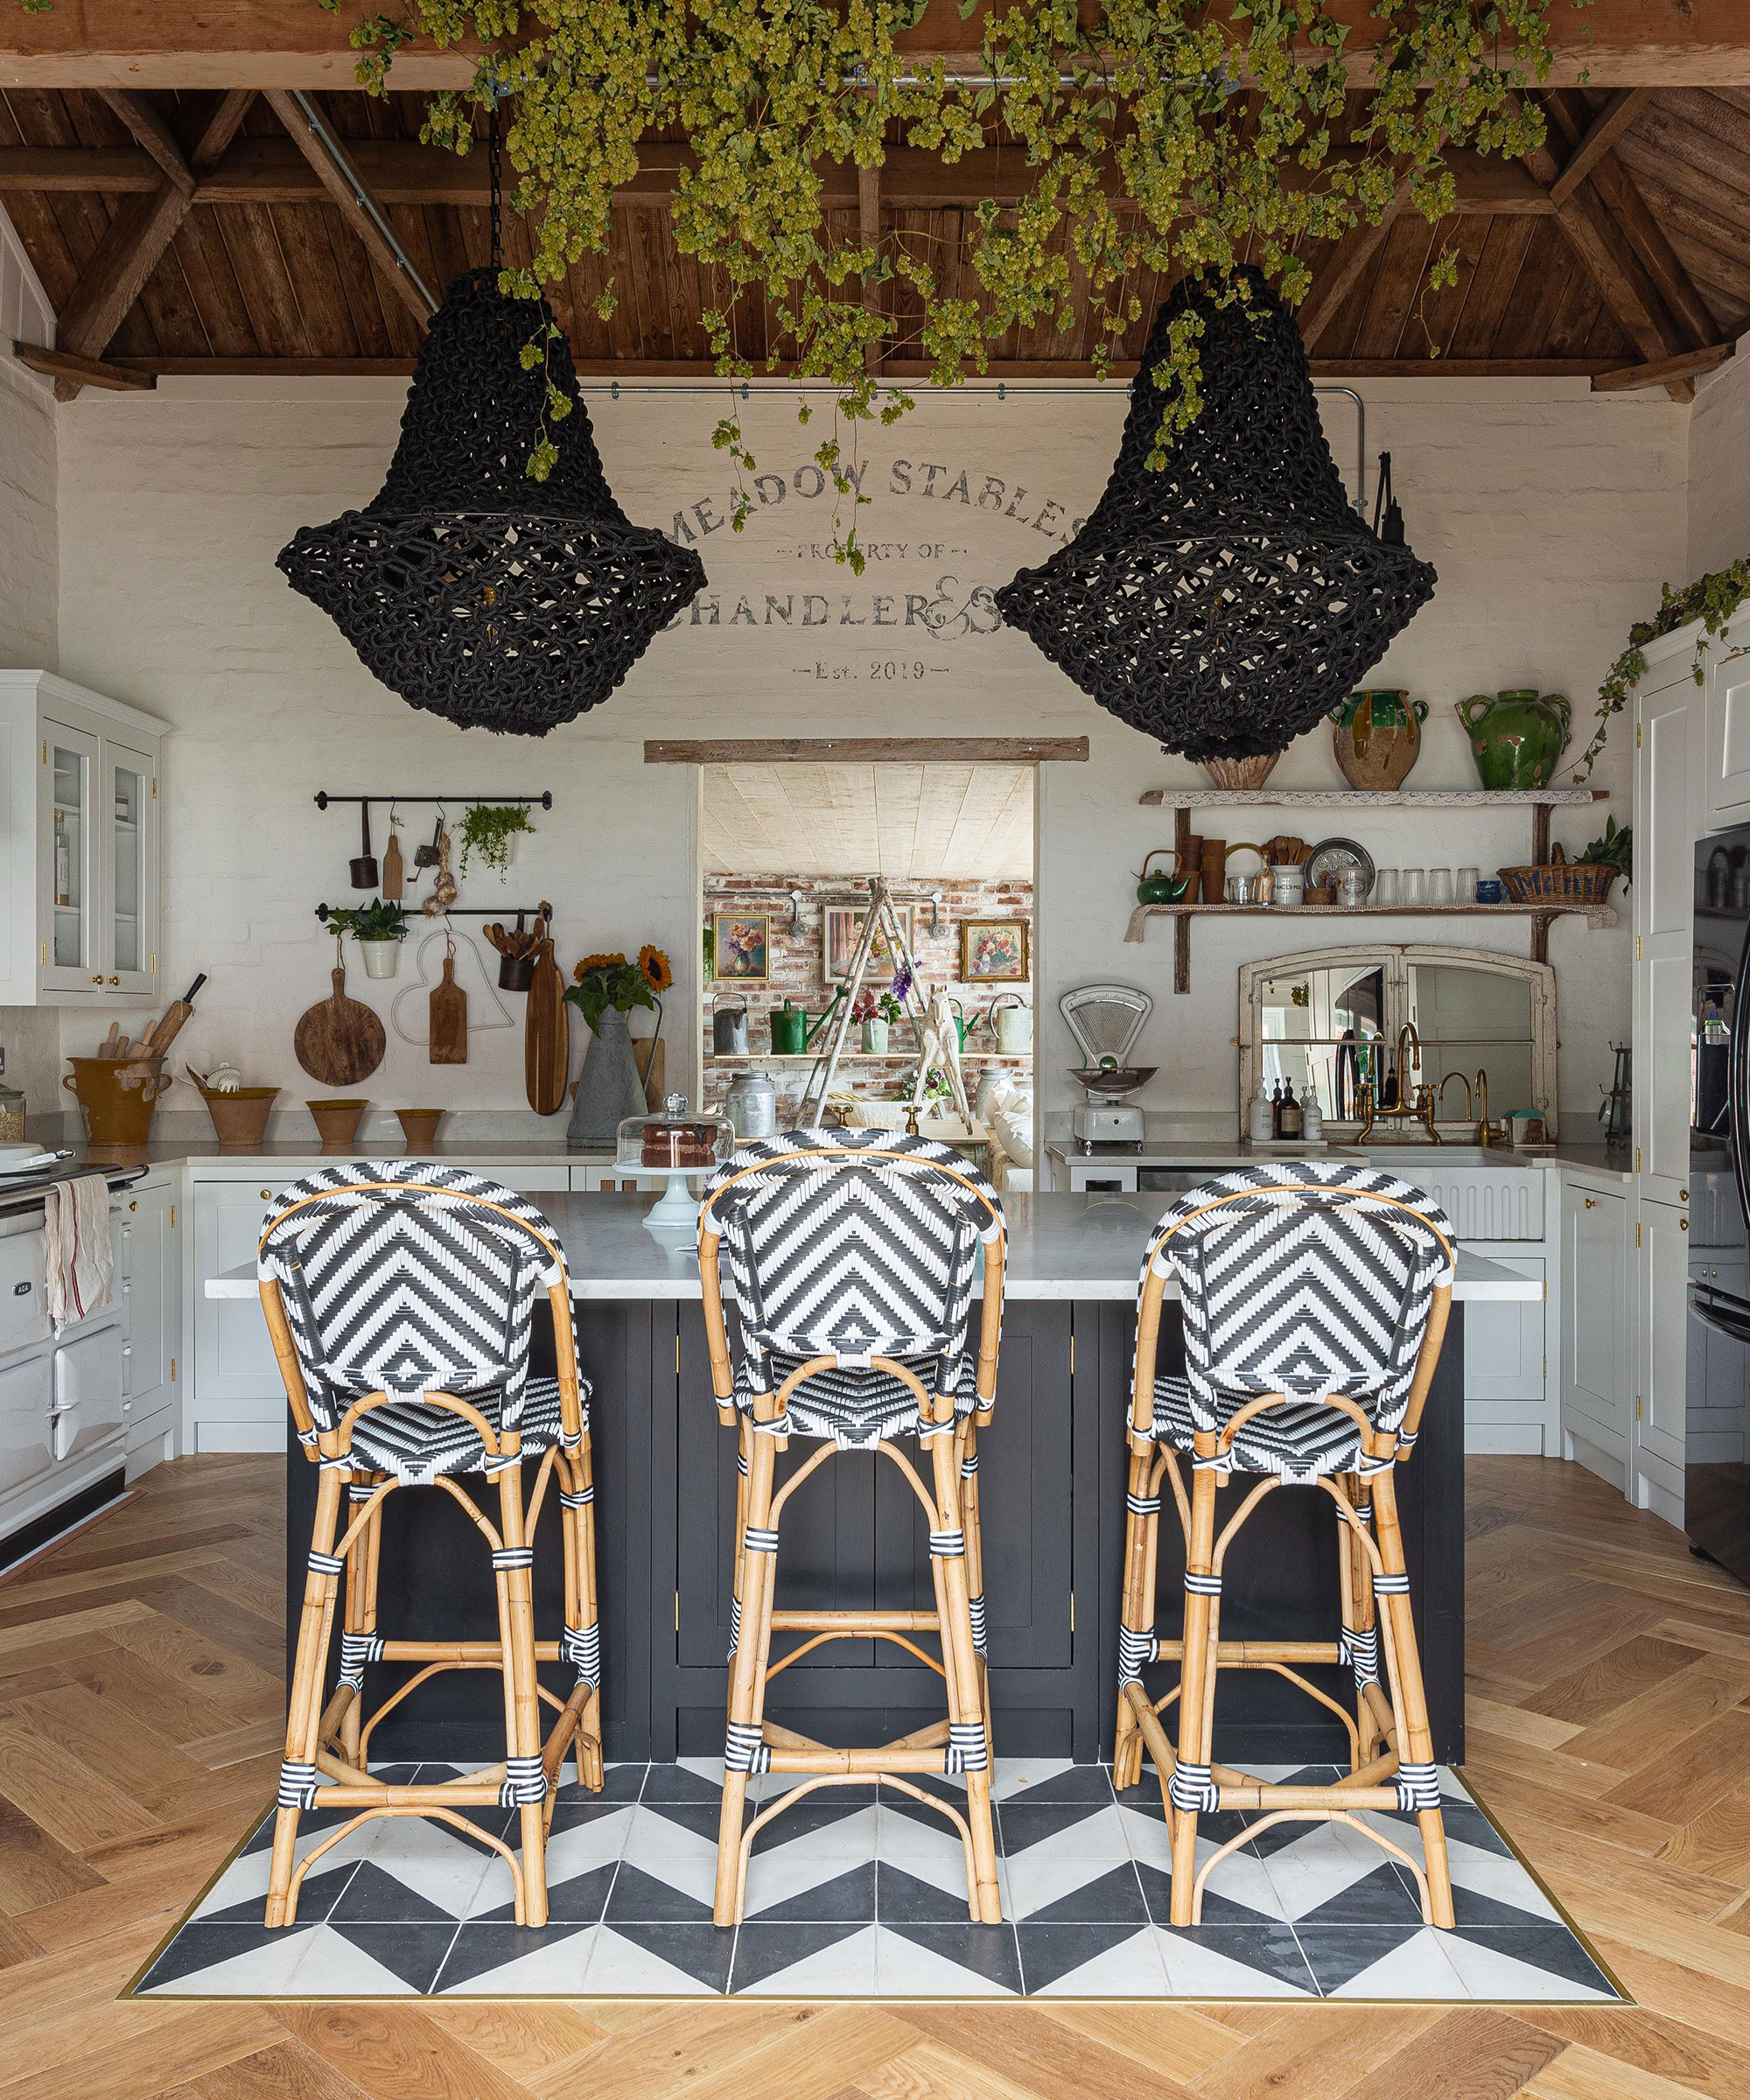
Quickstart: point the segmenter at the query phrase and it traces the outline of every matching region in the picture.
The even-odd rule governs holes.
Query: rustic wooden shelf
[[[1513,791],[1476,789],[1371,791],[1356,789],[1272,788],[1267,784],[1259,789],[1161,788],[1144,791],[1138,798],[1139,805],[1192,808],[1278,805],[1340,808],[1379,808],[1578,807],[1608,799],[1608,790],[1584,787]]]
[[[1138,905],[1132,912],[1124,938],[1127,942],[1143,942],[1150,918],[1165,917],[1175,920],[1174,990],[1177,994],[1189,991],[1189,921],[1200,915],[1242,916],[1291,921],[1299,918],[1415,917],[1530,918],[1533,920],[1534,960],[1547,961],[1547,929],[1552,918],[1584,915],[1589,929],[1610,928],[1620,923],[1613,906],[1542,900],[1533,903],[1426,905],[1400,904],[1361,906],[1247,905],[1236,903]]]

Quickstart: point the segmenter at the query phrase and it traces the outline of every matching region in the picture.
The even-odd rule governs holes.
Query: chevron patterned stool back
[[[1298,1161],[1245,1168],[1186,1193],[1166,1211],[1152,1235],[1139,1283],[1114,1782],[1137,1784],[1144,1746],[1155,1760],[1172,1837],[1172,1923],[1200,1923],[1206,1882],[1228,1853],[1274,1820],[1340,1816],[1411,1869],[1428,1922],[1450,1928],[1454,1918],[1438,1789],[1395,1497],[1394,1471],[1413,1447],[1444,1338],[1455,1269],[1452,1228],[1438,1204],[1416,1186],[1367,1166]],[[1223,1560],[1245,1521],[1275,1488],[1312,1484],[1332,1497],[1339,1526],[1337,1635],[1328,1642],[1220,1642]],[[1211,1762],[1214,1689],[1222,1667],[1273,1669],[1339,1716],[1349,1737],[1349,1774],[1340,1787],[1272,1785]],[[1186,1549],[1181,1636],[1164,1639],[1155,1632],[1158,1524],[1168,1471]],[[1156,1373],[1161,1305],[1170,1279],[1180,1285],[1186,1376]],[[1199,1815],[1237,1807],[1264,1816],[1197,1866]],[[1416,1813],[1425,1868],[1355,1813],[1373,1808]],[[1340,1664],[1354,1680],[1354,1717],[1300,1673],[1306,1665]],[[1217,1527],[1216,1494],[1233,1475],[1261,1475],[1234,1516]],[[1179,1684],[1151,1700],[1142,1672],[1158,1661],[1179,1663]],[[1158,1717],[1178,1703],[1176,1746]]]
[[[719,1926],[740,1922],[752,1843],[762,1824],[816,1788],[880,1778],[948,1816],[966,1845],[970,1913],[975,1923],[1001,1919],[990,1798],[990,1742],[976,1436],[994,1409],[1003,1298],[1004,1220],[997,1193],[964,1156],[937,1142],[884,1130],[795,1131],[745,1147],[710,1178],[700,1218],[701,1275],[713,1382],[722,1419],[739,1432],[737,1552],[724,1782],[714,1915]],[[872,1449],[896,1464],[928,1515],[937,1612],[782,1611],[773,1608],[780,1515],[790,1494],[836,1450]],[[944,1677],[949,1718],[879,1748],[837,1750],[765,1722],[764,1707],[774,1632],[807,1634],[806,1645],[849,1637],[895,1641]],[[807,1774],[742,1829],[748,1777],[763,1770]],[[776,1488],[774,1456],[792,1435],[823,1438],[820,1450]],[[965,1780],[965,1810],[905,1775],[944,1774]],[[976,1353],[969,1332],[980,1251],[984,1296]],[[722,1291],[725,1266],[737,1318],[732,1354]],[[906,1434],[920,1440],[916,1466],[892,1440]],[[915,1644],[919,1632],[940,1637],[941,1662]]]
[[[337,1163],[282,1191],[264,1219],[257,1263],[262,1299],[300,1442],[321,1471],[294,1670],[266,1914],[270,1927],[292,1923],[304,1875],[322,1848],[297,1860],[298,1819],[311,1808],[436,1815],[500,1854],[511,1867],[517,1922],[539,1926],[547,1917],[543,1850],[555,1776],[572,1750],[582,1785],[603,1785],[588,1386],[578,1363],[564,1258],[553,1227],[535,1204],[496,1183],[438,1163],[392,1160]],[[481,1537],[497,1592],[499,1640],[440,1643],[386,1638],[376,1627],[382,1502],[396,1488],[435,1484],[461,1503]],[[449,1669],[495,1669],[504,1678],[508,1741],[503,1762],[444,1786],[388,1786],[368,1771],[370,1736],[401,1694],[365,1719],[365,1666],[375,1661],[420,1662],[420,1679]],[[566,1601],[564,1638],[537,1643],[533,1622],[531,1516],[556,1480]],[[471,1804],[513,1806],[521,1812],[522,1857],[454,1812]],[[544,1742],[540,1735],[538,1664],[569,1664],[577,1676]],[[553,1322],[556,1376],[529,1376],[534,1306],[544,1291]],[[453,1482],[463,1473],[487,1476],[498,1501],[498,1524]],[[326,1704],[321,1689],[344,1576],[340,1674]],[[524,1466],[539,1461],[526,1503]]]

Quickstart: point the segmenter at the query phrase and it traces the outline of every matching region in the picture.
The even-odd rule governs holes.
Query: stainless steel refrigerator
[[[1685,1528],[1694,1546],[1750,1584],[1750,999],[1741,996],[1750,962],[1750,826],[1702,840],[1696,845],[1692,974],[1690,1310],[1687,1348]]]

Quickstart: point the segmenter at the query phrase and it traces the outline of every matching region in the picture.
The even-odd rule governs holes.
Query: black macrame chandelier
[[[578,388],[571,351],[546,301],[510,299],[500,294],[496,112],[494,116],[492,266],[459,274],[428,326],[385,485],[371,503],[325,526],[300,528],[276,559],[291,584],[333,619],[369,670],[411,704],[466,727],[538,737],[606,699],[658,632],[705,584],[699,556],[626,519],[609,491]],[[528,477],[525,463],[545,432],[558,455],[544,481]],[[554,421],[546,407],[550,379],[572,403],[570,414]],[[533,342],[540,354],[525,370],[521,352]]]
[[[1039,569],[1023,570],[995,595],[1004,621],[1024,631],[1076,684],[1121,720],[1194,760],[1274,753],[1315,724],[1358,682],[1432,592],[1436,571],[1390,535],[1377,536],[1349,506],[1320,424],[1306,353],[1293,317],[1256,270],[1236,271],[1250,295],[1222,305],[1205,282],[1184,278],[1158,314],[1128,412],[1118,457],[1106,490],[1082,530]],[[1148,467],[1164,403],[1150,374],[1167,352],[1172,323],[1190,312],[1201,321],[1202,411],[1171,447],[1164,469]]]

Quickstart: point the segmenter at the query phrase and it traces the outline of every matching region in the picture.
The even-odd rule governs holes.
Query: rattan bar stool
[[[338,1163],[284,1189],[267,1214],[257,1252],[261,1295],[299,1439],[321,1470],[294,1666],[265,1923],[291,1924],[304,1874],[332,1845],[372,1816],[426,1816],[446,1823],[504,1856],[513,1872],[516,1922],[537,1927],[548,1917],[543,1851],[556,1778],[569,1748],[584,1787],[603,1785],[588,1387],[579,1373],[564,1258],[550,1223],[531,1202],[495,1183],[444,1165],[395,1160]],[[385,1638],[376,1626],[382,1508],[391,1491],[434,1487],[458,1502],[488,1548],[498,1603],[499,1640],[439,1642]],[[419,1684],[456,1669],[494,1669],[503,1678],[507,1749],[504,1762],[439,1783],[390,1786],[368,1770],[371,1733]],[[566,1605],[563,1641],[535,1640],[531,1543],[545,1495],[557,1481]],[[528,1376],[533,1306],[543,1288],[552,1313],[557,1376]],[[360,1811],[298,1862],[295,1851],[301,1814],[316,1806]],[[520,1810],[521,1857],[456,1811],[494,1803]],[[415,1676],[365,1717],[365,1668],[374,1662],[418,1663]],[[322,1681],[344,1574],[340,1675],[325,1704]],[[497,1481],[497,1525],[457,1483],[467,1474]],[[538,1682],[539,1662],[570,1664],[576,1682],[563,1700]],[[543,1741],[541,1701],[559,1710]],[[525,1503],[523,1462],[540,1460]]]
[[[1298,1163],[1248,1168],[1185,1194],[1158,1220],[1141,1272],[1132,1406],[1114,1785],[1138,1783],[1144,1745],[1156,1764],[1172,1838],[1172,1924],[1198,1924],[1210,1872],[1261,1829],[1283,1820],[1345,1821],[1413,1872],[1426,1922],[1452,1927],[1453,1909],[1440,1799],[1395,1495],[1394,1470],[1410,1456],[1445,1336],[1455,1265],[1450,1223],[1427,1194],[1384,1173],[1357,1166]],[[1340,1529],[1337,1637],[1331,1641],[1222,1641],[1220,1625],[1224,1558],[1247,1519],[1279,1487],[1312,1485],[1332,1497]],[[1330,1785],[1278,1786],[1211,1761],[1218,1673],[1228,1668],[1274,1670],[1335,1713],[1348,1732],[1349,1771]],[[1163,1640],[1154,1630],[1162,1482],[1169,1483],[1186,1544],[1182,1637]],[[1157,1376],[1158,1315],[1169,1275],[1180,1284],[1186,1376]],[[1222,1809],[1264,1814],[1196,1867],[1198,1817]],[[1426,1868],[1357,1813],[1383,1809],[1416,1814]],[[1302,1673],[1315,1664],[1347,1665],[1354,1681],[1354,1716]],[[1179,1662],[1179,1684],[1152,1701],[1141,1673],[1153,1661]],[[1218,1530],[1217,1494],[1236,1474],[1256,1481]],[[1158,1717],[1178,1702],[1176,1749]],[[1192,1459],[1188,1493],[1179,1455]]]
[[[700,1219],[700,1260],[707,1337],[720,1419],[739,1429],[738,1526],[724,1777],[714,1910],[719,1927],[741,1922],[752,1839],[782,1810],[814,1789],[878,1778],[945,1815],[963,1842],[971,1921],[1001,1922],[990,1790],[991,1758],[976,1486],[976,1434],[994,1407],[1003,1298],[1004,1226],[998,1195],[964,1156],[937,1142],[882,1130],[809,1130],[747,1145],[710,1179]],[[898,1466],[928,1515],[934,1611],[774,1609],[780,1515],[789,1498],[836,1451],[872,1449]],[[828,1641],[856,1637],[894,1642],[944,1678],[948,1718],[878,1748],[832,1748],[764,1719],[767,1684],[800,1655]],[[742,1829],[748,1777],[764,1771],[806,1775]],[[774,1492],[774,1457],[793,1435],[822,1439],[821,1447]],[[963,1775],[965,1813],[907,1775]],[[982,1243],[984,1297],[976,1362],[967,1348],[976,1258]],[[733,1357],[722,1294],[718,1256],[726,1249],[737,1321]],[[895,1440],[914,1435],[930,1457],[930,1485]],[[770,1653],[774,1633],[805,1636],[774,1664]],[[940,1638],[939,1662],[916,1640],[932,1633]]]

